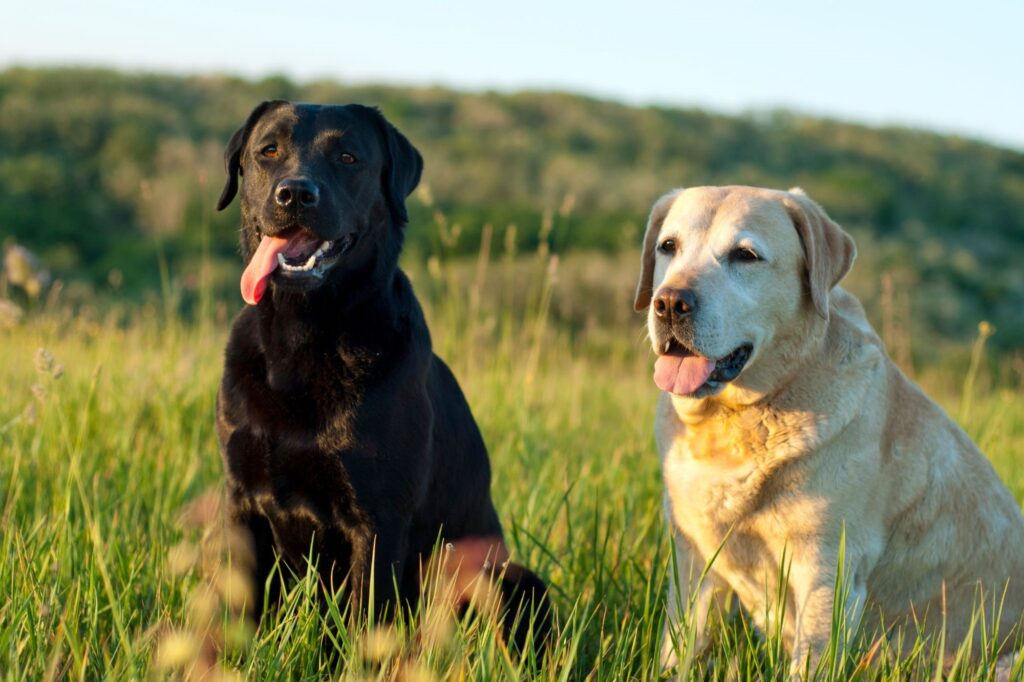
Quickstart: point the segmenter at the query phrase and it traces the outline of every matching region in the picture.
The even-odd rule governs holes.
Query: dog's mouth
[[[752,345],[748,343],[741,345],[728,354],[716,360],[702,356],[683,344],[673,336],[664,341],[659,351],[654,370],[654,380],[660,389],[674,394],[695,397],[704,397],[720,390],[724,384],[733,380],[741,373],[752,353]]]
[[[241,281],[242,298],[250,305],[256,305],[264,294],[270,277],[275,274],[297,283],[319,280],[337,261],[355,245],[357,234],[350,233],[337,240],[324,240],[307,229],[296,226],[277,236],[263,235],[257,249],[244,272]]]

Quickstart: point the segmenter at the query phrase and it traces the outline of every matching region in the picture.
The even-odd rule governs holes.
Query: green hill
[[[425,193],[413,202],[409,236],[412,252],[475,252],[483,225],[515,225],[518,247],[529,250],[543,237],[555,250],[636,248],[647,210],[654,199],[670,187],[700,184],[753,184],[784,188],[800,184],[859,238],[861,277],[879,278],[884,271],[913,296],[906,304],[931,332],[970,336],[978,320],[989,319],[1000,329],[994,341],[1007,348],[1024,344],[1024,153],[961,138],[899,128],[875,128],[781,112],[735,117],[693,109],[630,106],[563,93],[464,93],[435,88],[359,87],[329,82],[295,83],[283,78],[248,80],[217,76],[178,77],[97,70],[16,68],[0,72],[0,232],[36,250],[58,275],[102,284],[116,269],[126,290],[133,292],[159,287],[158,250],[175,271],[207,247],[216,260],[234,258],[238,208],[216,215],[211,208],[221,186],[223,144],[255,103],[268,98],[377,104],[418,146],[426,158]],[[443,242],[433,224],[435,210],[459,226],[457,243]]]

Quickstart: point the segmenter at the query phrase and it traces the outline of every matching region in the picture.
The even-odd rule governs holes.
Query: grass
[[[436,256],[412,274],[430,319],[435,347],[457,373],[490,448],[494,471],[493,491],[513,555],[550,581],[559,618],[555,641],[544,661],[518,660],[507,653],[487,619],[454,623],[430,608],[388,627],[346,613],[343,599],[324,612],[317,607],[313,580],[302,580],[257,628],[238,616],[238,569],[245,553],[228,552],[234,541],[212,504],[221,487],[221,466],[213,428],[214,398],[228,321],[209,314],[190,324],[175,317],[173,304],[108,313],[80,309],[74,315],[57,304],[0,335],[0,608],[0,673],[7,679],[121,679],[206,674],[206,679],[489,679],[612,680],[656,678],[670,551],[661,510],[661,480],[651,429],[656,396],[640,317],[618,324],[560,324],[554,311],[574,297],[574,283],[588,279],[578,261],[559,262],[544,251],[512,259],[458,264]],[[1019,379],[991,380],[981,343],[963,353],[971,362],[926,368],[917,374],[984,449],[1017,499],[1024,499],[1024,401]],[[782,679],[789,665],[776,635],[755,633],[742,618],[731,616],[717,628],[709,655],[691,660],[684,674],[697,679]],[[911,642],[919,651],[900,664],[862,645],[834,664],[825,679],[938,679],[943,673],[930,641]],[[948,674],[956,679],[985,679],[992,671],[990,655],[980,662],[962,661]],[[629,290],[614,305],[629,304]]]

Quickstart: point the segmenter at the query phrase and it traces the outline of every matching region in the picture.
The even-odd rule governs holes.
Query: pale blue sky
[[[0,22],[0,64],[102,64],[132,69],[183,72],[221,71],[245,75],[284,73],[303,80],[322,76],[338,80],[449,85],[464,89],[564,89],[637,103],[696,105],[727,112],[782,107],[874,124],[895,123],[965,134],[1024,149],[1024,0],[975,0],[971,2],[875,0],[796,2],[788,0],[743,0],[713,3],[669,2],[595,3],[525,0],[516,3],[477,1],[434,3],[405,0],[250,2],[58,1],[21,3]]]

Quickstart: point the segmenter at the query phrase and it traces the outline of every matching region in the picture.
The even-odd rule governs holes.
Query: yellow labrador
[[[840,552],[843,560],[841,612],[848,630],[877,633],[895,623],[917,623],[933,634],[945,623],[948,648],[953,649],[970,633],[972,612],[981,595],[991,619],[993,602],[1002,604],[999,638],[1012,635],[1024,608],[1024,522],[1018,505],[970,439],[890,361],[857,300],[836,285],[851,268],[856,252],[853,240],[798,188],[788,192],[744,187],[706,187],[672,191],[655,203],[646,230],[635,308],[648,311],[648,332],[656,355],[654,381],[662,391],[654,424],[666,484],[665,511],[675,539],[680,594],[670,589],[662,662],[667,668],[676,664],[681,630],[688,621],[696,628],[698,650],[706,641],[707,615],[732,592],[761,629],[781,632],[796,672],[812,669],[830,640]]]

